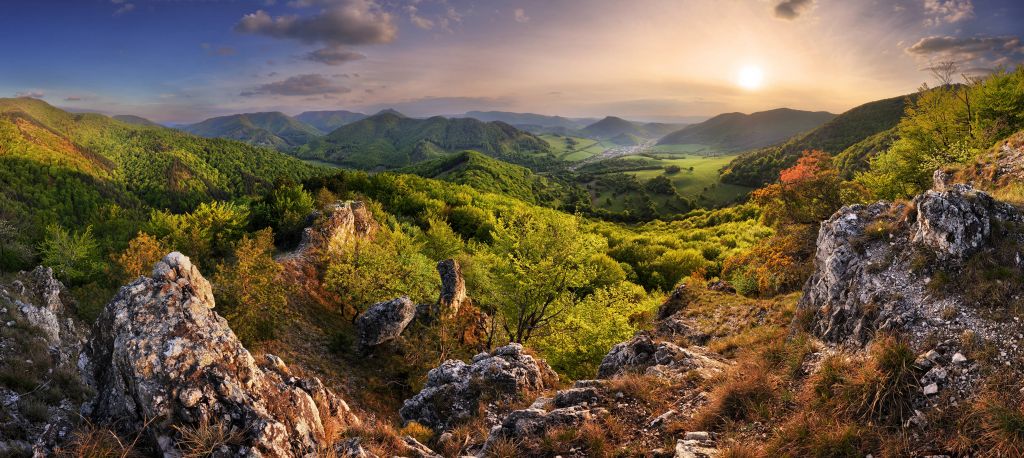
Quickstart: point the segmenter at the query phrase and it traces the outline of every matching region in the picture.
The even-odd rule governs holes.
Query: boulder
[[[309,225],[304,231],[299,245],[293,255],[302,256],[312,252],[335,249],[351,241],[360,239],[371,238],[380,227],[365,204],[360,201],[335,202],[322,212],[315,212],[309,216]]]
[[[150,277],[142,277],[123,288],[103,310],[80,357],[78,365],[84,380],[98,394],[82,406],[82,415],[96,423],[111,426],[129,436],[144,430],[163,455],[177,457],[182,431],[206,425],[220,425],[238,438],[221,450],[225,455],[278,457],[309,456],[329,446],[327,432],[359,423],[345,402],[315,378],[306,379],[293,376],[282,360],[269,355],[259,360],[243,347],[224,319],[213,311],[215,304],[210,284],[183,254],[173,252],[157,263]]]
[[[417,306],[406,295],[392,300],[378,303],[372,306],[357,318],[355,325],[360,348],[365,350],[393,340],[397,339],[417,315]]]
[[[692,299],[692,295],[685,284],[677,285],[664,303],[659,306],[657,316],[657,320],[663,320],[668,318],[683,310],[689,303]]]
[[[997,221],[1022,221],[1021,215],[1012,206],[997,201],[987,194],[976,190],[965,184],[950,185],[945,191],[928,191],[914,199],[917,217],[911,241],[928,247],[935,251],[940,261],[963,261],[986,245]]]
[[[73,316],[74,303],[63,284],[55,278],[52,268],[39,266],[30,272],[22,272],[12,285],[14,292],[6,291],[1,292],[16,306],[30,324],[41,330],[52,348],[62,350],[63,355],[76,354],[84,339],[84,332]]]
[[[648,332],[640,332],[630,340],[615,345],[602,361],[597,374],[601,380],[628,373],[642,373],[654,371],[660,374],[673,372],[682,373],[691,370],[699,370],[706,375],[724,370],[726,364],[712,354],[698,347],[682,348],[670,342],[657,342]]]
[[[550,387],[557,376],[543,360],[538,360],[525,353],[521,344],[512,343],[488,353],[482,353],[475,356],[471,364],[458,360],[448,360],[429,372],[425,386],[417,395],[405,401],[399,413],[404,422],[415,421],[438,432],[444,431],[476,415],[481,399],[493,400],[525,398],[527,394]]]
[[[576,405],[563,408],[557,408],[550,411],[534,408],[530,408],[513,411],[504,418],[500,424],[492,428],[481,452],[483,456],[488,456],[488,452],[497,439],[506,438],[519,441],[529,438],[538,437],[548,430],[561,427],[577,427],[607,411],[603,409],[589,409],[583,406]]]

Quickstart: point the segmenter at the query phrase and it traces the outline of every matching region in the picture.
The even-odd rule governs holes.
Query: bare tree
[[[933,62],[927,69],[939,83],[941,87],[949,87],[960,101],[964,103],[967,115],[965,124],[966,130],[969,136],[973,137],[973,114],[969,96],[969,90],[962,88],[952,87],[956,84],[954,80],[957,74],[961,77],[966,84],[970,85],[976,81],[961,71],[959,63],[952,60]]]

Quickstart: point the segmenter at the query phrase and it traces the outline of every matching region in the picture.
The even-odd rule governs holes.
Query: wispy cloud
[[[924,0],[923,6],[927,15],[933,16],[926,20],[927,25],[936,25],[942,23],[954,23],[970,19],[974,17],[974,6],[971,0]]]
[[[124,0],[111,0],[112,3],[118,6],[113,15],[118,16],[132,11],[135,9],[135,5]]]
[[[528,16],[523,8],[516,8],[514,11],[514,21],[521,23],[525,23],[530,21],[530,17]]]
[[[242,92],[240,96],[252,96],[260,94],[280,95],[289,96],[303,96],[348,93],[351,89],[336,83],[324,76],[319,74],[304,74],[290,77],[280,81],[263,84],[249,91]]]
[[[354,61],[365,59],[366,55],[338,46],[334,46],[313,51],[306,54],[302,57],[306,60],[322,63],[328,65],[335,66]]]
[[[787,20],[794,20],[814,7],[814,0],[783,0],[774,6],[774,13],[776,17]]]
[[[20,98],[24,97],[29,98],[45,98],[45,93],[40,90],[30,90],[16,93],[15,96]]]
[[[236,25],[234,30],[241,33],[255,34],[284,39],[292,39],[307,43],[317,43],[329,45],[355,45],[393,42],[397,35],[397,28],[393,23],[391,14],[384,11],[372,0],[340,0],[331,4],[313,16],[290,15],[273,17],[262,9],[244,16]]]

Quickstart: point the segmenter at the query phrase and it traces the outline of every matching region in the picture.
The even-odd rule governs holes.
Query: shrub
[[[72,284],[78,283],[88,279],[98,272],[101,267],[99,259],[99,246],[93,235],[91,226],[80,232],[72,232],[60,226],[52,225],[46,229],[46,235],[40,247],[40,252],[43,264],[53,269],[56,276],[64,282]]]
[[[150,273],[154,265],[164,257],[169,251],[155,237],[140,231],[137,236],[129,242],[128,247],[122,252],[114,257],[114,262],[122,271],[124,280],[128,281]]]
[[[697,415],[693,421],[695,430],[710,430],[719,428],[728,422],[750,420],[766,417],[772,404],[777,400],[778,381],[764,368],[753,366],[747,366],[736,371],[724,382],[716,387],[711,393],[709,402]]]
[[[870,350],[868,361],[856,369],[849,379],[848,383],[837,385],[838,391],[834,399],[834,403],[839,411],[844,412],[852,418],[864,421],[876,421],[898,426],[913,414],[912,401],[919,388],[917,371],[913,365],[917,355],[906,343],[893,337],[883,337],[875,340]]]
[[[399,434],[405,436],[405,435],[410,436],[422,443],[428,443],[434,436],[434,431],[430,428],[414,421],[410,421],[403,427],[399,430]]]
[[[271,229],[265,229],[256,233],[253,237],[243,236],[236,249],[233,262],[219,264],[213,280],[217,300],[232,328],[241,340],[247,345],[256,342],[273,338],[278,327],[284,321],[287,299],[286,290],[278,278],[283,268],[272,257],[274,250],[273,237]]]

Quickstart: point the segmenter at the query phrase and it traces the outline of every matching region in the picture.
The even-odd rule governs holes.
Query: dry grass
[[[183,458],[204,458],[210,456],[223,446],[236,444],[242,439],[239,431],[232,431],[230,425],[217,421],[212,422],[207,418],[203,418],[197,426],[173,426],[180,435],[176,445]]]
[[[970,406],[966,414],[959,419],[956,436],[951,441],[951,448],[965,454],[973,452],[981,456],[1024,456],[1024,397],[1021,393],[1021,384],[1010,377],[1000,376],[989,381],[981,394]]]
[[[488,458],[517,458],[521,456],[519,443],[509,438],[497,438],[490,446],[485,456]]]
[[[731,422],[755,420],[768,417],[772,406],[777,401],[780,382],[777,377],[769,372],[762,366],[750,364],[738,367],[727,379],[711,391],[709,403],[697,413],[691,424],[690,430],[717,430]]]
[[[141,437],[141,433],[131,441],[125,441],[110,429],[99,427],[90,423],[86,423],[72,434],[71,439],[63,446],[55,450],[55,456],[62,458],[136,458],[146,456],[143,452],[137,449],[137,444]]]
[[[414,421],[410,421],[403,427],[399,431],[399,435],[404,436],[410,436],[420,442],[425,444],[430,442],[434,436],[434,431],[430,428]]]
[[[861,458],[865,456],[865,450],[872,450],[876,448],[873,437],[866,428],[854,422],[843,422],[836,419],[808,413],[800,413],[790,419],[768,445],[765,456],[783,456],[853,458]]]
[[[671,386],[667,380],[658,376],[642,374],[625,374],[609,380],[607,386],[608,392],[621,392],[626,398],[639,401],[653,410],[664,410],[669,402],[668,396]]]

